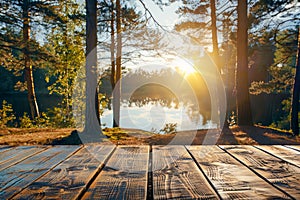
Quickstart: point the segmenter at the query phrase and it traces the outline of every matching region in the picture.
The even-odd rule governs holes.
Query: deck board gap
[[[264,149],[259,147],[259,146],[254,145],[253,147],[259,150],[272,156],[276,158],[281,160],[282,161],[294,166],[300,168],[300,166],[290,161],[285,159],[280,156],[279,156],[274,153],[272,153]],[[295,149],[290,149],[293,150]]]
[[[146,199],[149,200],[153,199],[153,176],[152,159],[152,145],[149,145],[149,157],[148,166],[147,183],[147,195]]]
[[[112,156],[116,150],[117,149],[116,146],[114,148],[106,158],[104,159],[103,164],[101,164],[95,173],[92,177],[87,183],[85,187],[80,191],[76,199],[82,199],[82,198],[88,190],[93,182],[94,182],[99,175],[102,170],[106,165],[108,161]]]
[[[294,147],[296,146],[290,145],[283,145],[286,147],[297,151],[300,152],[300,147],[298,148]]]
[[[198,168],[201,172],[202,173],[206,180],[210,185],[213,189],[217,195],[219,199],[223,199],[222,198],[217,189],[207,176],[204,172],[200,165],[199,164],[194,156],[189,150],[186,146],[185,144],[184,146],[185,148],[191,157],[194,163],[196,164]]]
[[[240,163],[246,167],[255,174],[269,184],[278,190],[283,193],[288,197],[292,199],[296,199],[295,198],[285,191],[277,186],[271,183],[268,179],[263,176],[247,165],[242,161],[236,157],[227,150],[224,148],[223,148],[219,145],[217,145],[219,148],[223,150],[232,157]]]
[[[17,148],[13,146],[2,146],[0,149],[0,151],[1,153],[12,149]]]
[[[67,159],[75,154],[81,149],[84,147],[81,144],[79,148],[78,148],[63,159],[55,164],[50,168],[49,167],[48,171],[40,176],[33,180],[32,181],[31,183],[35,182],[40,179],[47,174],[57,166]],[[14,199],[15,195],[16,196],[27,188],[30,184],[30,183],[28,184],[24,187],[18,191],[13,194],[9,199]],[[47,150],[51,148],[47,148],[46,150]],[[39,153],[41,153],[40,151]]]
[[[15,158],[11,158],[11,161],[8,160],[4,161],[6,162],[1,162],[0,167],[0,171],[8,168],[19,163],[36,155],[43,152],[43,151],[47,151],[45,150],[49,149],[49,147],[44,147],[46,148],[40,148],[42,149],[35,151],[37,152],[33,152],[32,154],[27,155],[16,161],[12,161]],[[19,155],[15,155],[16,158]],[[11,162],[10,164],[6,164],[10,162]],[[2,153],[4,153],[3,151]]]

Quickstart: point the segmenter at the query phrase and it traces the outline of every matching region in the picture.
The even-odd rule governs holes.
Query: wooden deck
[[[241,146],[237,145],[205,146],[132,146],[91,145],[83,146],[22,146],[18,147],[0,146],[0,199],[300,199],[300,146],[277,145],[267,146]]]

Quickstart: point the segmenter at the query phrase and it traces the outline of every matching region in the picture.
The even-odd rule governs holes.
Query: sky
[[[175,12],[179,5],[179,3],[174,3],[169,6],[165,6],[162,11],[159,7],[159,6],[154,3],[153,0],[145,0],[142,2],[144,2],[146,6],[150,11],[156,20],[163,26],[167,29],[169,30],[173,29],[173,28],[175,24],[178,20],[178,16]],[[141,5],[141,3],[138,4]]]

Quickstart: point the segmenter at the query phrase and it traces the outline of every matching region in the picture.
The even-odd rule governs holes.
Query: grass
[[[5,128],[0,130],[0,145],[50,145],[81,144],[80,134],[83,134],[71,128],[66,129],[44,128]],[[197,134],[193,136],[194,138],[191,144],[202,144],[207,134],[212,135],[206,130],[182,131],[172,134],[158,134],[137,129],[113,128],[103,128],[103,134],[107,137],[106,141],[119,145],[167,145],[172,141],[175,136],[184,142],[186,138],[192,135],[196,132]],[[225,129],[217,140],[217,144],[300,144],[300,136],[293,136],[291,132],[276,129],[268,127],[258,126],[237,126]]]
[[[104,128],[103,130],[103,134],[107,136],[110,140],[114,141],[121,140],[126,140],[129,136],[124,129],[118,128]]]

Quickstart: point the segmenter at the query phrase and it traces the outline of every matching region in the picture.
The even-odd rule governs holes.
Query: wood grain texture
[[[262,176],[272,184],[288,195],[296,199],[300,199],[300,168],[297,167],[281,159],[275,157],[252,146],[245,145],[243,146],[233,146],[229,145],[227,146],[222,146],[222,148],[227,150],[231,154],[258,174]]]
[[[290,148],[300,151],[300,145],[284,145],[287,146],[289,148]]]
[[[146,199],[147,189],[147,175],[149,155],[149,146],[118,146],[114,153],[113,153],[105,167],[102,170],[83,197],[83,199]]]
[[[263,150],[271,154],[276,156],[285,161],[293,164],[299,167],[300,167],[300,151],[295,150],[281,145],[271,145],[273,146],[267,145],[258,145],[260,146],[255,146],[255,147]]]
[[[285,195],[277,189],[256,175],[246,167],[237,161],[224,151],[216,146],[208,146],[192,146],[188,147],[188,149],[199,164],[203,170],[206,175],[213,184],[222,198],[223,199],[265,199],[284,198]]]
[[[46,150],[46,147],[38,146],[40,147],[34,146],[22,146],[14,148],[13,148],[8,151],[1,152],[0,157],[0,171],[26,159],[31,156],[42,151]]]
[[[57,166],[38,180],[31,184],[24,190],[16,196],[15,195],[14,199],[76,199],[81,192],[85,189],[87,185],[89,180],[91,180],[99,168],[103,166],[105,160],[110,154],[113,151],[114,147],[113,145],[89,145],[80,150]]]
[[[0,152],[3,152],[8,150],[13,148],[15,148],[7,145],[1,145],[0,148]]]
[[[152,160],[153,180],[153,195],[154,199],[218,199],[218,195],[214,191],[198,167],[194,162],[192,158],[183,146],[153,146]]]
[[[11,197],[33,182],[41,176],[47,172],[62,161],[68,156],[75,151],[81,147],[78,146],[55,146],[48,149],[25,160],[15,165],[4,170],[0,171],[0,199],[7,199]]]

